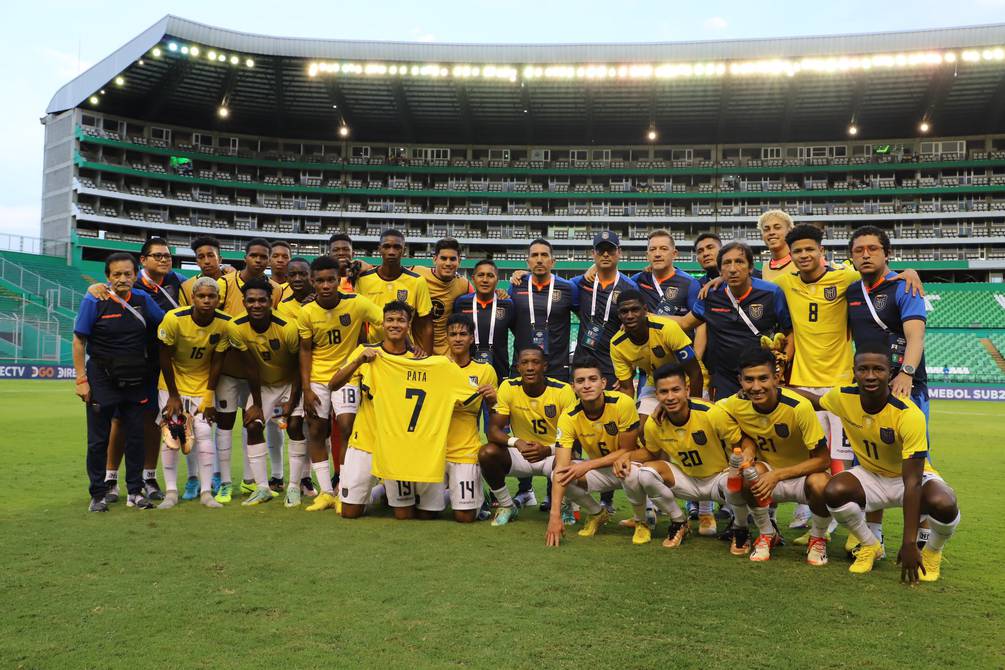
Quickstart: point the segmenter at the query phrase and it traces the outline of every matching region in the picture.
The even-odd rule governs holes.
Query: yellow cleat
[[[698,533],[702,536],[711,536],[713,537],[717,535],[717,527],[714,515],[710,514],[701,514],[699,517],[699,526]]]
[[[942,558],[942,551],[934,551],[924,547],[921,552],[921,561],[924,568],[924,572],[919,571],[919,580],[925,582],[934,582],[938,580],[940,575],[940,569]]]
[[[338,509],[340,502],[337,497],[330,493],[322,493],[317,496],[312,504],[306,508],[306,511],[320,511],[328,509]]]
[[[602,525],[606,524],[609,520],[609,514],[607,510],[602,508],[600,512],[594,515],[590,515],[585,523],[584,528],[579,531],[578,535],[582,537],[590,537],[594,536]]]
[[[639,545],[646,544],[650,542],[652,538],[651,530],[647,524],[641,522],[637,522],[635,528],[632,540],[632,544]]]
[[[883,545],[878,543],[873,545],[860,545],[855,560],[849,568],[849,572],[856,574],[864,574],[872,571],[874,563],[880,556],[883,551]]]
[[[853,533],[849,532],[844,548],[846,553],[851,556],[853,551],[862,541]]]

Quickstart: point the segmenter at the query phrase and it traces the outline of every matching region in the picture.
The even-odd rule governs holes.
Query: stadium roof
[[[662,144],[835,139],[854,121],[861,138],[893,138],[914,135],[921,120],[928,120],[937,136],[1005,132],[1005,24],[920,31],[772,39],[630,44],[441,44],[284,38],[237,32],[167,16],[57,91],[46,113],[81,107],[161,123],[292,138],[337,140],[339,126],[347,125],[354,140],[494,144],[640,144],[651,127]]]

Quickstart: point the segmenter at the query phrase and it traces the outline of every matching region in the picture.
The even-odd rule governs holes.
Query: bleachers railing
[[[52,362],[58,364],[63,363],[63,344],[60,334],[60,323],[54,319],[47,320],[27,318],[15,314],[0,315],[0,361],[17,363],[24,361]]]
[[[0,233],[0,251],[10,251],[33,254],[60,257],[65,259],[69,258],[70,244],[69,240],[49,239],[25,236],[4,233]]]
[[[23,267],[0,256],[0,278],[12,284],[25,292],[44,298],[47,306],[50,310],[56,308],[63,308],[73,313],[77,312],[84,295],[79,292],[45,278]]]

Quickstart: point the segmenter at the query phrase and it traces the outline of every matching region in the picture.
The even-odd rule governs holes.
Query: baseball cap
[[[616,247],[620,247],[620,239],[618,235],[611,231],[603,231],[596,234],[593,239],[593,249],[602,244],[610,244]]]

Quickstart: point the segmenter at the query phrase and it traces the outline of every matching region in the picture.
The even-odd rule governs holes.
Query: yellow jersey
[[[638,369],[649,375],[660,366],[673,361],[684,361],[694,357],[691,339],[685,334],[676,321],[669,317],[648,315],[648,337],[645,343],[635,344],[622,327],[611,340],[610,352],[616,378],[622,381],[631,380]]]
[[[362,365],[351,377],[347,384],[358,388],[360,393],[359,406],[353,425],[352,432],[347,441],[348,446],[372,454],[376,438],[375,433],[377,425],[372,396],[369,392],[369,377],[364,375],[368,365]],[[348,361],[355,360],[365,348],[379,348],[380,345],[367,345],[358,345],[346,360]],[[400,355],[404,358],[415,358],[415,354],[410,351]],[[395,356],[385,351],[381,350],[382,355]]]
[[[579,446],[587,459],[600,458],[619,448],[619,434],[639,428],[640,420],[633,400],[623,393],[604,392],[603,396],[604,404],[600,417],[591,418],[587,416],[581,401],[577,401],[569,410],[561,415],[558,425],[557,447],[571,449]]]
[[[765,281],[774,282],[780,277],[795,271],[795,265],[790,255],[776,265],[774,260],[764,261],[761,266],[761,276]]]
[[[270,386],[290,384],[299,372],[299,335],[296,323],[273,313],[265,332],[258,332],[252,326],[249,316],[245,313],[229,321],[230,348],[242,351],[249,351],[254,359],[259,370],[261,384]]]
[[[302,307],[298,322],[299,338],[312,341],[311,382],[327,385],[336,372],[345,364],[348,354],[359,344],[364,323],[381,324],[383,316],[379,308],[365,297],[342,293],[335,307],[328,309],[321,307],[316,301],[308,303]]]
[[[245,283],[240,276],[240,271],[235,271],[227,274],[217,280],[220,290],[220,310],[232,316],[237,316],[246,311],[243,302],[243,293],[241,289]],[[282,290],[280,285],[269,278],[272,288],[272,307],[276,308],[280,302]]]
[[[284,318],[291,321],[295,324],[299,322],[299,317],[304,305],[314,301],[313,297],[303,304],[291,294],[289,294],[281,300],[275,311],[279,313]]]
[[[166,313],[158,328],[158,339],[166,345],[176,347],[172,359],[176,386],[180,395],[196,397],[202,396],[207,389],[209,379],[211,360],[215,352],[223,353],[230,347],[229,332],[229,324],[231,317],[217,310],[212,321],[206,326],[197,325],[192,317],[193,307],[180,307]],[[168,390],[162,373],[157,387],[161,390]]]
[[[811,451],[822,445],[827,446],[826,438],[812,405],[808,400],[788,389],[782,388],[775,408],[770,413],[762,413],[753,406],[752,402],[736,394],[716,402],[739,427],[741,431],[753,439],[757,446],[758,458],[775,469],[792,466],[805,461]]]
[[[360,274],[356,282],[356,293],[369,299],[381,309],[389,302],[399,300],[411,306],[414,311],[413,319],[431,314],[432,308],[429,291],[426,281],[416,272],[403,268],[400,275],[395,280],[387,281],[379,276],[377,266]],[[382,341],[384,337],[382,319],[367,333],[367,342],[374,343]]]
[[[421,359],[408,359],[379,352],[377,358],[367,365],[362,379],[373,402],[374,417],[380,417],[379,429],[375,431],[376,447],[373,451],[372,472],[377,477],[402,481],[427,482],[442,482],[445,474],[447,434],[455,406],[475,403],[480,397],[475,387],[458,366],[444,356],[432,356]]]
[[[909,399],[896,397],[891,393],[885,406],[877,414],[870,414],[862,408],[858,385],[832,389],[820,399],[820,406],[840,418],[846,435],[859,462],[867,470],[884,477],[901,477],[903,460],[914,458],[925,459],[925,471],[935,473],[927,461],[928,449],[927,424],[923,412]]]
[[[574,405],[578,401],[569,383],[546,378],[544,391],[538,396],[528,396],[520,378],[511,378],[503,381],[499,387],[494,413],[509,417],[512,436],[525,441],[550,446],[556,443],[559,417]]]
[[[674,424],[667,416],[660,421],[651,419],[645,423],[645,448],[655,456],[663,454],[686,474],[697,479],[717,475],[728,467],[728,452],[741,441],[742,435],[736,422],[732,421],[723,409],[707,401],[691,398],[689,402],[690,412],[687,422],[681,425]]]
[[[479,418],[482,414],[483,401],[479,399],[467,405],[455,406],[448,426],[446,460],[455,463],[468,463],[473,464],[478,462],[478,452],[483,443],[479,429]],[[494,387],[498,386],[498,379],[494,369],[490,364],[472,361],[463,367],[458,366],[475,389],[486,385]]]
[[[178,300],[179,306],[188,306],[192,304],[191,302],[192,288],[196,280],[207,275],[200,272],[184,281],[179,292]],[[221,287],[220,299],[221,297],[221,309],[223,302],[223,290]],[[219,286],[219,278],[217,281]]]
[[[431,304],[431,312],[433,316],[433,352],[438,355],[446,355],[448,351],[446,328],[447,321],[452,312],[455,299],[474,290],[466,278],[456,275],[446,282],[436,276],[430,267],[422,266],[416,266],[411,269],[426,281]]]
[[[793,386],[827,388],[847,384],[852,380],[853,350],[848,323],[848,307],[845,293],[851,284],[862,278],[857,271],[827,266],[822,276],[813,283],[805,283],[796,272],[776,277],[775,282],[784,292],[792,322],[795,351],[790,382]]]

